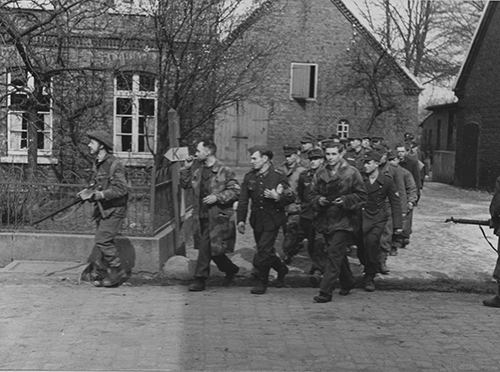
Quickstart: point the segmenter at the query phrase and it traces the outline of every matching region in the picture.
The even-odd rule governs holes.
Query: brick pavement
[[[500,331],[499,310],[481,306],[482,296],[475,294],[397,291],[378,291],[370,294],[357,289],[347,297],[335,295],[333,303],[313,304],[311,299],[315,291],[310,288],[270,289],[269,294],[262,296],[250,295],[246,287],[213,288],[201,293],[189,293],[184,286],[124,286],[114,289],[93,288],[88,285],[77,285],[73,279],[59,281],[55,278],[26,278],[11,280],[13,274],[0,274],[0,288],[2,299],[0,307],[0,369],[62,370],[220,371],[497,371],[500,360],[497,342]]]

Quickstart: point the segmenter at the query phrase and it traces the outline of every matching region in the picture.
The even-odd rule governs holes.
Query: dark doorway
[[[477,187],[477,156],[479,133],[480,132],[479,125],[475,123],[469,123],[464,126],[463,141],[463,159],[462,168],[460,172],[462,175],[462,183],[464,187],[469,187],[473,188]]]

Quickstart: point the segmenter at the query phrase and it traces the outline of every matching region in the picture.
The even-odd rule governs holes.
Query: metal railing
[[[70,203],[75,197],[77,192],[83,189],[85,185],[44,183],[8,182],[0,182],[0,231],[9,231],[67,233],[93,233],[95,229],[95,223],[92,219],[95,204],[86,202],[78,204],[57,215],[34,226],[32,222]],[[127,235],[153,235],[159,219],[165,224],[173,217],[165,203],[168,203],[168,197],[162,194],[172,195],[166,184],[161,191],[152,195],[162,201],[154,203],[162,213],[157,216],[151,210],[152,203],[151,188],[147,186],[137,187],[131,187],[129,191],[128,212],[121,231]]]

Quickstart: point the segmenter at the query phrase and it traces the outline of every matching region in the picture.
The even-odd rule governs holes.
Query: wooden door
[[[256,144],[266,144],[269,118],[268,109],[254,103],[246,102],[239,102],[228,108],[218,115],[215,125],[214,138],[216,144],[218,148],[218,157],[224,162],[231,165],[240,166],[245,166],[249,164],[248,148]]]
[[[463,159],[462,178],[464,187],[470,187],[474,188],[477,187],[477,156],[478,148],[479,130],[480,132],[479,126],[475,123],[469,123],[464,126],[463,147]]]

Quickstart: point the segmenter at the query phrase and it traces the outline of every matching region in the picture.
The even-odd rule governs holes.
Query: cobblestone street
[[[217,288],[200,293],[190,293],[182,286],[159,286],[123,287],[105,290],[46,279],[25,281],[20,285],[2,284],[0,339],[0,369],[69,370],[155,370],[236,371],[240,370],[321,371],[497,371],[500,360],[497,344],[500,328],[497,310],[481,306],[482,295],[455,293],[381,291],[369,294],[358,289],[346,297],[335,295],[332,304],[313,304],[311,299],[315,291],[309,288],[271,289],[266,296],[252,296],[245,287]]]

